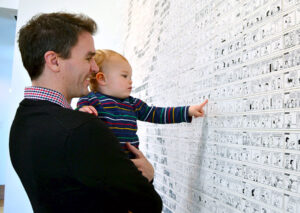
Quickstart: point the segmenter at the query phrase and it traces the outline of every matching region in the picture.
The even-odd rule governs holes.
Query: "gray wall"
[[[8,113],[10,109],[10,101],[11,95],[10,91],[11,86],[12,70],[13,59],[14,45],[16,22],[14,15],[16,15],[16,10],[12,10],[1,8],[0,9],[0,62],[0,110],[0,153],[1,158],[0,163],[0,185],[5,185],[5,173],[7,165],[8,153],[8,135],[10,124],[8,121],[9,115]]]

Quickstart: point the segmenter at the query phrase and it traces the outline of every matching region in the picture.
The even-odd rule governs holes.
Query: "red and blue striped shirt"
[[[84,106],[88,106],[89,105],[94,106],[98,113],[98,117],[108,125],[111,130],[115,133],[121,144],[122,149],[127,152],[128,151],[125,144],[126,142],[130,142],[133,145],[138,148],[139,144],[139,140],[137,134],[137,120],[155,123],[164,124],[176,123],[185,122],[191,122],[191,117],[188,116],[188,112],[189,106],[175,107],[169,107],[163,108],[161,107],[149,106],[144,102],[137,98],[129,97],[125,99],[120,99],[110,96],[102,94],[98,92],[92,92],[85,96],[80,98],[77,104],[78,109]]]

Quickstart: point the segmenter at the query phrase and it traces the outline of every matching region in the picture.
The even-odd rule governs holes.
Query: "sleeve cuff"
[[[188,113],[189,111],[189,107],[191,106],[187,106],[186,109],[186,122],[191,123],[192,121],[192,117],[188,115],[190,114]]]

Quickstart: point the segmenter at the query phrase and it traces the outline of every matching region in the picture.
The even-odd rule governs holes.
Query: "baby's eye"
[[[122,75],[122,77],[127,78],[127,75]]]

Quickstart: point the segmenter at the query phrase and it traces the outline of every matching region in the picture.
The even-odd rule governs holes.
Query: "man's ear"
[[[106,79],[104,73],[100,71],[100,73],[99,71],[96,75],[96,79],[99,85],[103,86],[106,85]]]
[[[56,53],[53,51],[47,51],[44,55],[45,62],[45,66],[48,66],[52,71],[57,72],[59,71],[59,65],[57,53]]]

